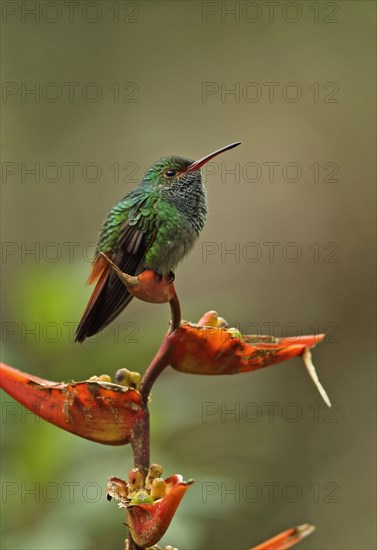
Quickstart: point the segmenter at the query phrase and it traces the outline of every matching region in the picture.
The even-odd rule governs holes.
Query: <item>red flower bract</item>
[[[0,363],[0,387],[20,403],[40,417],[65,430],[90,440],[109,445],[122,445],[129,442],[134,425],[147,414],[141,403],[140,393],[136,390],[108,382],[88,381],[65,383],[56,383],[22,372],[2,363]]]
[[[321,334],[317,335],[277,338],[266,336],[244,336],[240,338],[235,336],[225,328],[182,323],[177,329],[168,336],[171,346],[170,364],[176,370],[187,373],[211,375],[227,375],[251,371],[271,365],[301,355],[306,348],[311,348],[323,339],[325,335]]]
[[[165,480],[167,485],[166,496],[156,501],[152,504],[139,504],[127,507],[126,512],[126,522],[130,530],[132,537],[136,544],[142,547],[147,547],[152,546],[160,540],[168,528],[178,506],[185,493],[193,481],[184,482],[181,475],[175,474]]]
[[[306,524],[302,524],[296,527],[290,528],[284,531],[262,543],[250,549],[251,550],[287,550],[298,543],[304,538],[311,534],[315,529],[314,525]]]
[[[137,276],[132,276],[120,270],[114,262],[105,254],[101,253],[102,258],[108,263],[132,295],[143,301],[151,303],[165,303],[172,299],[175,293],[174,285],[164,276],[159,279],[156,273],[151,270],[146,270]]]

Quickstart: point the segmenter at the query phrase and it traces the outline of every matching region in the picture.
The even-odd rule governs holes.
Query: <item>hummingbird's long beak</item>
[[[198,160],[193,162],[186,170],[188,172],[194,171],[199,169],[205,164],[213,158],[222,153],[225,151],[229,150],[238,146],[242,142],[236,142],[231,144],[230,144],[219,149],[202,158]]]

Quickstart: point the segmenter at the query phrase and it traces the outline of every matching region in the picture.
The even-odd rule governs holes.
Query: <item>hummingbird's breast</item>
[[[151,268],[164,274],[174,270],[179,263],[192,249],[205,223],[207,211],[207,205],[205,189],[201,184],[196,186],[174,189],[174,193],[160,198],[157,235],[154,242],[146,256],[146,265]]]
[[[161,225],[156,237],[156,239],[146,256],[146,265],[153,270],[167,275],[170,271],[174,271],[176,267],[185,256],[190,252],[194,245],[199,233],[185,222],[171,224],[169,220],[167,223]]]
[[[207,202],[206,191],[200,180],[199,182],[178,185],[174,188],[172,193],[169,196],[169,201],[176,209],[187,221],[190,226],[199,233],[203,228],[205,223],[207,212]]]

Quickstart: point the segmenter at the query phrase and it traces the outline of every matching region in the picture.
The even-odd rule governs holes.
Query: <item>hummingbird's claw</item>
[[[167,282],[170,284],[174,282],[175,278],[175,273],[172,271],[170,271],[167,276]]]

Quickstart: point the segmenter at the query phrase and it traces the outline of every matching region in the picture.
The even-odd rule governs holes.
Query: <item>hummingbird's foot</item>
[[[157,282],[160,283],[162,281],[163,275],[162,273],[151,268],[147,266],[144,266],[144,271],[149,270],[154,272],[155,273]]]
[[[170,271],[167,276],[167,282],[170,284],[174,282],[175,278],[175,273],[172,271]]]

